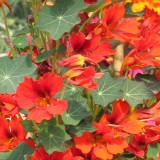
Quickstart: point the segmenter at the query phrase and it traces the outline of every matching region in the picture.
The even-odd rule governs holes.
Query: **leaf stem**
[[[67,88],[68,82],[68,80],[67,80],[63,88],[60,99],[62,100],[64,98],[65,92]]]
[[[93,123],[95,121],[97,116],[99,112],[99,105],[95,105],[95,109],[93,115]]]
[[[3,5],[3,3],[1,7],[2,9],[2,13],[4,18],[4,22],[6,31],[7,37],[11,44],[11,39],[8,27],[7,20],[5,12]]]
[[[92,103],[91,99],[91,95],[87,89],[86,88],[86,93],[88,105],[91,112],[93,112]]]

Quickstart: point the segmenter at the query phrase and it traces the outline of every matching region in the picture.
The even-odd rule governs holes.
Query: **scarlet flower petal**
[[[86,132],[84,132],[83,136],[79,137],[75,137],[74,139],[76,144],[76,148],[80,149],[84,154],[86,154],[90,152],[92,147],[92,133]]]
[[[51,104],[47,109],[48,113],[53,114],[53,115],[56,114],[60,114],[61,115],[62,114],[67,110],[68,106],[67,101],[63,100],[58,100],[55,105],[53,105]]]
[[[54,116],[52,114],[48,113],[49,112],[45,109],[47,108],[35,108],[31,110],[28,115],[28,120],[33,120],[37,123],[39,123],[43,120],[49,120]]]

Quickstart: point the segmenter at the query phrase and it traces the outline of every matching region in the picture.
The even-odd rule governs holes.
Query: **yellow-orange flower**
[[[160,15],[160,0],[124,0],[127,2],[131,2],[132,4],[132,10],[135,12],[137,12],[142,11],[145,7],[149,7],[148,8],[155,11]]]

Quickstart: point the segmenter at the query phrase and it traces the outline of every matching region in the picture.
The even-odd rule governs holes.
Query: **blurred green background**
[[[9,26],[10,35],[13,36],[16,31],[22,28],[26,25],[26,18],[27,16],[30,12],[29,8],[28,8],[26,0],[8,0],[9,3],[13,11],[13,14],[11,14],[6,6],[4,5],[5,10],[7,17],[8,26]],[[9,51],[9,49],[4,40],[4,39],[6,36],[4,21],[1,9],[0,7],[0,53],[5,53]]]

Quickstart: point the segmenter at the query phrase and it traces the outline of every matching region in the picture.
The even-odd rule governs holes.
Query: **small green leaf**
[[[99,79],[96,80],[99,85],[96,90],[91,92],[91,94],[95,103],[101,105],[105,107],[106,106],[111,102],[118,98],[122,97],[122,93],[121,89],[123,80],[122,78],[113,78],[109,75],[111,74],[107,72],[108,73],[105,73],[103,77]]]
[[[23,81],[24,77],[25,76],[30,77],[34,77],[35,75],[36,66],[33,64],[31,60],[31,56],[27,55],[28,56],[21,56],[15,59],[11,60],[10,58],[6,57],[1,57],[0,60],[0,93],[14,93],[16,90],[19,83]]]
[[[28,120],[24,120],[21,122],[24,127],[25,131],[28,132],[33,132],[34,130],[33,126],[33,122]]]
[[[46,151],[46,152],[50,154],[54,152],[55,151],[64,151],[65,147],[64,148],[64,143],[65,141],[70,139],[70,137],[65,131],[65,130],[64,126],[57,125],[52,121],[45,121],[40,125],[39,136],[39,140],[41,144],[42,144]]]
[[[0,160],[5,160],[9,157],[12,152],[1,152],[0,155]]]
[[[13,41],[13,44],[18,48],[22,48],[23,49],[27,47],[28,46],[29,46],[26,40],[26,36],[24,35],[19,35],[21,36],[17,36]]]
[[[87,131],[88,132],[94,132],[96,130],[94,126],[90,125],[92,124],[86,121],[87,120],[83,120],[76,126],[69,126],[69,133],[70,131],[71,135],[75,135],[80,136],[84,133],[83,132]]]
[[[29,155],[28,156],[32,154],[34,151],[34,149],[30,148],[28,144],[24,142],[23,142],[19,145],[12,151],[10,155],[6,160],[25,160],[25,155]]]
[[[160,151],[160,143],[155,143],[157,144],[151,144],[148,146],[147,157],[150,158],[157,159],[158,157],[158,155]]]
[[[40,63],[38,62],[42,62],[48,59],[56,50],[54,47],[53,49],[52,49],[49,51],[47,51],[37,56],[36,55],[35,62]]]
[[[65,32],[70,32],[71,28],[75,25],[79,23],[80,23],[80,18],[78,17],[78,13],[82,10],[88,7],[88,5],[82,0],[59,0],[55,2],[55,5],[51,6],[44,6],[39,12],[39,23],[38,21],[39,29],[42,31],[46,31],[50,33],[54,40],[56,40],[60,39]]]
[[[143,102],[143,100],[149,99],[153,97],[153,95],[152,91],[151,91],[148,89],[147,88],[143,82],[131,81],[133,80],[126,79],[124,83],[123,89],[124,93],[123,98],[132,106],[137,106],[135,105],[139,104]]]
[[[75,101],[69,101],[68,105],[68,109],[62,116],[62,120],[63,120],[65,124],[70,125],[76,125],[84,118],[88,117],[90,114],[87,110],[87,108],[86,110],[87,104],[85,103],[79,103]]]

